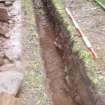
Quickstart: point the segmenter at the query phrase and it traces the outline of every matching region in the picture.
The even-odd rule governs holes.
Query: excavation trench
[[[34,0],[34,6],[36,21],[37,23],[37,27],[40,39],[40,43],[42,54],[41,52],[44,63],[45,70],[47,81],[47,87],[50,98],[51,97],[53,104],[54,105],[98,105],[97,99],[93,96],[96,96],[95,90],[93,85],[90,81],[85,72],[85,68],[86,69],[83,61],[79,58],[78,53],[75,53],[72,51],[73,45],[74,42],[71,40],[70,35],[67,30],[64,24],[63,23],[62,19],[58,13],[57,12],[53,4],[50,0],[48,1],[44,0],[42,3],[42,1],[38,1],[38,2]]]

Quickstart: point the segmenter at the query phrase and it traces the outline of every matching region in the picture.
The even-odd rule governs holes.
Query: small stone
[[[6,0],[5,3],[6,6],[9,6],[13,4],[14,1],[15,3],[15,0]]]
[[[2,36],[6,38],[9,38],[9,35],[7,35],[8,30],[1,28],[0,29],[0,36]]]
[[[16,96],[16,95],[18,92],[21,86],[23,79],[24,76],[22,75],[24,74],[16,71],[6,71],[4,72],[0,72],[0,93],[5,93]]]
[[[0,3],[4,3],[7,7],[8,6],[12,5],[15,0],[0,0]]]
[[[1,35],[5,35],[6,33],[7,32],[0,27],[0,33]]]
[[[7,0],[0,0],[0,3],[2,3],[6,1]]]
[[[4,38],[8,38],[7,34],[9,31],[9,25],[7,23],[1,22],[0,22],[0,36],[3,36]]]
[[[4,61],[4,66],[3,64],[0,68],[0,72],[12,70],[15,71],[15,70],[21,72],[23,70],[23,66],[20,61],[16,61],[18,62],[12,63],[5,64],[5,63]]]
[[[20,99],[13,96],[5,93],[1,93],[0,96],[0,105],[23,105],[22,101]]]
[[[1,67],[4,63],[3,57],[2,59],[0,56],[0,65]]]
[[[1,67],[4,63],[4,54],[1,50],[0,52],[0,65]]]
[[[0,21],[8,22],[9,17],[8,14],[7,9],[5,8],[0,8]]]

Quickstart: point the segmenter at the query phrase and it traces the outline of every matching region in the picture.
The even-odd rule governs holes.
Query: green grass
[[[27,91],[23,92],[28,94],[26,95],[28,96],[24,96],[27,94],[23,94],[24,97],[27,103],[29,100],[29,105],[30,105],[31,102],[32,104],[33,105],[46,105],[48,103],[48,99],[46,94],[45,91],[44,80],[43,65],[40,55],[40,51],[39,38],[37,33],[36,30],[35,18],[32,6],[32,4],[31,0],[22,0],[22,7],[24,11],[24,16],[25,14],[24,20],[26,32],[27,33],[23,35],[27,37],[25,44],[26,49],[26,53],[25,56],[27,61],[25,75],[25,87]],[[33,94],[33,98],[31,100],[30,98]]]
[[[31,0],[22,0],[22,2],[26,16],[26,22],[28,26],[28,29],[26,29],[30,32],[29,36],[30,34],[32,37],[32,43],[35,43],[33,48],[32,51],[30,63],[32,67],[28,69],[30,70],[26,72],[26,77],[25,79],[28,87],[34,89],[32,90],[37,91],[37,100],[35,104],[36,105],[46,105],[47,100],[46,96],[47,97],[44,92],[43,81],[43,77],[41,69],[42,69],[41,66],[42,65],[39,58],[37,59],[32,57],[34,52],[34,57],[39,53],[40,53],[39,49],[38,36],[37,32],[35,30],[35,19],[33,13],[32,7]],[[99,89],[103,90],[103,87],[105,87],[105,77],[103,75],[97,74],[97,72],[95,70],[95,66],[96,66],[95,62],[92,58],[89,52],[84,48],[84,44],[81,38],[76,31],[74,26],[73,24],[68,17],[60,0],[52,0],[52,1],[61,17],[62,17],[64,23],[67,29],[70,34],[71,39],[75,42],[72,50],[73,50],[74,54],[75,53],[79,52],[79,54],[78,54],[80,58],[81,59],[83,60],[87,69],[86,70],[88,76]],[[33,60],[34,58],[35,60],[35,61]]]
[[[105,87],[105,77],[103,75],[99,74],[98,75],[96,69],[95,71],[96,64],[89,52],[85,49],[84,48],[84,44],[81,38],[82,37],[77,37],[79,36],[75,29],[75,28],[72,22],[69,18],[65,11],[64,6],[63,6],[61,1],[59,0],[52,0],[53,3],[56,9],[60,15],[63,20],[64,24],[65,25],[67,29],[70,34],[71,39],[74,43],[75,42],[72,51],[73,49],[73,52],[77,54],[78,51],[80,59],[82,59],[84,61],[86,69],[87,74],[90,79],[91,81],[92,79],[92,81],[98,89],[103,89],[101,88]],[[102,1],[104,3],[105,3],[104,0],[99,0]]]
[[[105,10],[105,0],[95,0],[101,7]]]

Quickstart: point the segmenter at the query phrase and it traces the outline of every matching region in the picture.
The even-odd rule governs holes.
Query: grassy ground
[[[104,22],[103,23],[105,15],[101,8],[95,4],[95,0],[88,0],[90,1],[84,0],[84,3],[83,0],[79,0],[72,3],[72,5],[68,5],[70,4],[72,0],[68,0],[66,3],[68,4],[65,6],[71,7],[70,11],[74,12],[72,13],[78,13],[73,15],[76,16],[77,14],[77,20],[78,22],[81,21],[81,23],[79,23],[81,27],[84,31],[86,33],[87,33],[88,37],[92,43],[92,44],[94,47],[98,55],[98,57],[94,62],[88,55],[87,57],[87,53],[84,57],[84,62],[86,62],[86,65],[88,73],[90,78],[94,83],[96,88],[98,88],[99,93],[100,95],[100,91],[103,95],[104,94],[105,86],[105,76],[102,74],[97,72],[104,70],[103,71],[103,73],[105,69],[102,69],[105,67],[103,61],[104,63],[104,56],[103,51],[104,53],[103,49],[104,51],[103,43],[102,45],[98,42],[104,42],[103,38],[104,34],[102,32],[101,34],[100,28],[102,31],[102,28],[101,28]],[[92,31],[90,27],[94,24],[92,23],[95,23],[94,26],[99,25],[94,29],[93,27],[94,33],[91,34],[90,32]],[[100,31],[101,37],[99,37],[99,41],[97,41],[98,31]],[[105,3],[104,0],[97,0],[103,2],[103,4]],[[88,27],[88,31],[86,32],[85,30],[87,26]],[[85,25],[89,22],[91,22],[91,24],[89,25]],[[89,8],[90,10],[86,12],[85,10],[87,7],[87,11]],[[97,50],[97,46],[99,46],[100,50]],[[91,9],[93,8],[97,8],[93,11]],[[99,20],[101,19],[100,23],[96,20]],[[82,55],[86,54],[83,51]],[[93,22],[94,19],[97,22]],[[82,48],[82,44],[80,44],[81,48]],[[81,13],[82,15],[83,18],[81,18]],[[85,14],[85,16],[83,12],[87,13]],[[84,24],[84,27],[81,26]],[[74,40],[76,40],[75,37]],[[86,24],[84,23],[87,22]],[[95,37],[90,37],[93,36]],[[80,48],[79,51],[80,53]],[[74,9],[73,7],[74,5]],[[97,18],[98,15],[98,19]],[[80,43],[80,41],[78,42]],[[102,48],[102,52],[101,50]],[[99,66],[100,65],[102,66]]]
[[[79,38],[79,35],[76,30],[73,23],[72,22],[68,17],[68,16],[65,11],[64,8],[64,6],[63,6],[61,1],[59,0],[60,1],[54,0],[52,0],[52,1],[61,17],[62,18],[65,25],[67,29],[70,34],[71,39],[74,43],[73,50],[72,48],[73,51],[76,55],[76,57],[78,52],[78,56],[79,56],[81,60],[82,58],[84,62],[87,69],[87,73],[91,80],[94,80],[94,83],[96,83],[96,79],[95,81],[94,78],[93,73],[96,77],[96,74],[94,74],[95,63],[91,55],[87,50],[86,46],[84,46],[84,42],[82,40],[80,36]]]
[[[99,1],[103,4],[105,5],[105,0],[97,0]]]
[[[25,100],[27,104],[25,105],[46,105],[48,101],[47,102],[47,97],[45,93],[44,78],[43,68],[43,64],[40,56],[40,51],[39,40],[38,35],[36,31],[35,20],[33,12],[31,0],[22,0],[22,6],[24,11],[23,15],[24,13],[23,26],[24,24],[23,28],[24,26],[23,39],[24,40],[23,43],[24,50],[23,55],[24,53],[23,61],[25,65],[25,78],[22,91],[20,95]]]
[[[67,14],[65,13],[64,6],[63,6],[61,1],[60,0],[56,1],[58,0],[52,0],[53,4],[55,5],[56,9],[60,15],[63,20],[63,21],[65,25],[68,30],[69,33],[71,33],[70,36],[73,42],[75,42],[74,45],[73,49],[72,49],[74,53],[80,57],[80,59],[82,59],[85,64],[87,74],[90,79],[95,85],[95,86],[98,90],[99,95],[100,94],[99,92],[103,93],[104,91],[102,90],[105,90],[104,88],[105,86],[104,87],[105,83],[105,79],[104,75],[97,73],[96,66],[97,66],[95,61],[93,59],[91,55],[86,49],[86,47],[84,47],[84,44],[81,38],[80,36],[79,38],[79,35],[76,31],[74,26],[71,20],[69,19]]]

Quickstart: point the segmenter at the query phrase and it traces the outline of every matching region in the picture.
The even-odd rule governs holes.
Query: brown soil
[[[104,32],[105,34],[105,12],[101,9],[103,8],[101,8],[94,3],[96,2],[92,2],[88,0],[81,0],[75,1],[71,0],[67,0],[66,5],[70,10],[74,16],[76,20],[79,24],[81,28],[87,36],[91,42],[98,55],[98,59],[96,59],[97,67],[96,65],[96,70],[99,70],[97,71],[104,75],[105,73],[105,47],[104,48],[105,37]]]
[[[40,43],[42,50],[42,57],[44,61],[45,70],[47,81],[49,93],[51,97],[53,104],[54,105],[66,105],[64,104],[73,105],[96,105],[96,103],[99,104],[98,103],[93,96],[96,95],[94,91],[93,90],[92,84],[90,82],[86,74],[85,73],[85,68],[84,64],[80,58],[79,60],[78,54],[74,54],[72,51],[73,44],[72,40],[70,43],[69,39],[70,39],[68,36],[69,34],[66,29],[63,23],[62,24],[62,20],[63,19],[59,20],[59,15],[54,8],[54,7],[51,2],[49,2],[45,0],[43,3],[40,1],[34,1],[35,13],[36,13],[37,25],[40,38]]]

